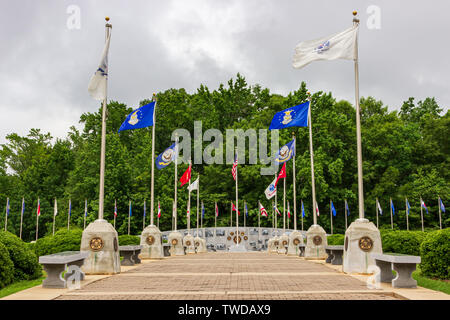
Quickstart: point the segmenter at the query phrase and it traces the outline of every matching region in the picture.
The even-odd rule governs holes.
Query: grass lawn
[[[23,290],[36,286],[41,284],[46,277],[45,275],[35,280],[25,280],[17,282],[14,283],[7,286],[2,289],[0,289],[0,298],[4,297]]]
[[[417,280],[417,285],[429,289],[443,292],[447,294],[450,294],[450,282],[441,280],[435,280],[421,275],[419,271],[414,271],[412,275],[413,279]]]

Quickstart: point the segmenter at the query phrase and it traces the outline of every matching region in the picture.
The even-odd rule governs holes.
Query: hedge
[[[52,235],[48,236],[38,239],[35,245],[35,252],[37,256],[41,256],[66,251],[78,251],[80,250],[82,234],[82,230],[77,228],[69,230],[65,229],[61,229],[56,232],[54,236]]]
[[[14,265],[14,272],[13,270],[14,281],[26,280],[30,280],[39,278],[42,274],[42,266],[38,263],[38,259],[34,252],[32,252],[22,240],[13,234],[9,232],[2,231],[0,234],[0,242],[7,248],[10,258]]]
[[[118,238],[119,244],[120,246],[125,245],[139,245],[140,243],[140,238],[139,236],[129,235],[120,235]]]
[[[450,228],[446,228],[446,229],[430,232],[420,246],[420,252],[421,260],[420,269],[423,275],[440,279],[450,279]]]
[[[380,230],[383,252],[387,252],[404,254],[420,256],[420,246],[422,242],[426,237],[427,233],[420,231],[412,231],[400,230],[396,231],[388,230]]]
[[[9,256],[9,253],[6,247],[1,242],[0,245],[0,288],[2,288],[13,282],[14,278],[13,274],[14,272],[14,265],[12,261]]]
[[[345,235],[341,234],[335,234],[327,236],[327,241],[328,245],[344,245],[344,243]]]

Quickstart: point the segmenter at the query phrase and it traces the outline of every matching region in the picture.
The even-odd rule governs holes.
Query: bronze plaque
[[[245,233],[243,232],[241,232],[241,236],[244,236]]]
[[[117,252],[118,250],[118,242],[116,236],[113,241],[114,251]]]
[[[313,240],[313,244],[317,246],[321,245],[322,243],[322,239],[319,235],[315,235],[317,236],[314,236]]]
[[[188,240],[185,242],[186,246],[191,246],[191,242]]]
[[[171,245],[175,245],[173,246],[177,245],[178,241],[177,239],[172,239],[171,243],[173,244]]]
[[[279,244],[279,242],[278,241],[274,241],[274,246],[278,246]]]
[[[233,239],[234,243],[236,243],[236,241],[238,241],[239,244],[241,242],[241,238],[242,237],[238,236],[237,235],[238,239],[239,240],[236,240],[236,237],[235,235]]]
[[[348,249],[348,237],[346,237],[345,239],[344,248],[346,252]]]
[[[230,232],[230,235],[233,236],[234,234],[234,232]]]
[[[297,238],[296,237],[293,241],[293,244],[296,245],[300,244],[300,240]]]
[[[244,236],[244,240],[248,240],[248,237],[246,236]]]
[[[283,240],[282,245],[285,246],[289,243],[285,240]]]
[[[198,247],[199,246],[199,242],[197,242],[199,241],[195,242],[195,246]]]
[[[92,251],[99,251],[103,248],[104,244],[102,239],[99,237],[95,237],[90,240],[90,247]]]
[[[359,238],[359,247],[362,251],[369,252],[373,247],[373,241],[370,237],[366,236]]]
[[[229,242],[231,240],[231,236],[228,236],[227,239]]]
[[[148,245],[152,245],[155,241],[155,238],[151,235],[149,235],[146,239],[146,241]]]

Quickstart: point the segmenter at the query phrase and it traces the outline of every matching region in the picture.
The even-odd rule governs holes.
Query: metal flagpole
[[[67,227],[69,231],[70,228],[70,223],[71,207],[71,199],[69,199],[69,203],[68,214],[68,222]]]
[[[407,199],[405,196],[405,211],[406,215],[407,229],[409,232],[409,223],[408,219],[409,221],[408,214],[408,208],[407,203]]]
[[[246,202],[244,199],[244,230],[246,226]]]
[[[392,204],[392,198],[390,198],[390,207],[391,223],[391,228],[393,231],[393,219]]]
[[[85,205],[84,220],[84,226],[83,231],[86,227],[86,222],[87,208],[87,199],[85,199]]]
[[[204,208],[203,199],[202,201],[202,213],[200,217],[200,228],[203,229],[203,212]]]
[[[312,192],[312,200],[313,220],[313,224],[316,225],[317,223],[316,202],[315,187],[314,166],[313,146],[312,137],[312,126],[311,115],[312,101],[310,93],[308,92],[309,107],[308,111],[309,131],[310,152],[311,170]]]
[[[230,227],[232,227],[232,201],[230,201]]]
[[[57,200],[55,197],[54,208],[53,223],[53,236],[55,233],[55,220],[57,209]]]
[[[288,204],[287,209],[288,207],[287,212],[289,213],[287,219],[287,229],[289,230],[290,215],[289,201],[288,200]]]
[[[196,220],[197,230],[197,237],[199,237],[199,187],[200,183],[199,178],[200,178],[200,174],[198,174],[198,178],[197,193],[197,216]]]
[[[358,180],[358,192],[359,214],[359,218],[362,219],[364,218],[364,205],[363,182],[362,159],[361,132],[360,119],[359,91],[359,79],[358,56],[358,39],[356,36],[355,51],[355,59],[354,63],[355,77],[355,91],[356,113],[356,122],[357,144]],[[359,20],[354,16],[353,21],[354,25],[359,26]],[[356,10],[353,14],[356,16]]]
[[[296,204],[296,185],[295,166],[295,154],[294,152],[293,161],[293,191],[294,217],[294,230],[297,231]],[[294,147],[294,151],[296,151],[296,143],[295,134],[293,131]]]
[[[114,229],[116,229],[116,212],[117,211],[116,207],[117,209],[116,200],[115,198],[115,205],[114,220]]]
[[[275,212],[274,207],[274,202],[272,199],[272,229],[276,228],[275,227],[275,222],[274,224],[275,219],[274,212]]]
[[[422,231],[423,233],[424,231],[424,227],[423,214],[422,199],[420,196],[420,201],[421,215]]]
[[[103,220],[104,208],[104,185],[105,167],[105,163],[106,129],[106,117],[107,95],[107,86],[106,84],[105,93],[105,99],[103,100],[102,115],[102,125],[101,148],[100,171],[99,201],[99,214],[98,216],[99,220]],[[105,28],[105,43],[110,35],[110,29],[112,28],[112,24],[106,23]],[[109,18],[105,18],[106,21],[109,21]]]
[[[344,215],[345,217],[345,228],[347,231],[347,214],[348,216],[347,207],[348,205],[346,199],[345,200],[345,211],[344,209],[345,213]]]
[[[175,133],[176,150],[175,167],[175,171],[174,190],[175,190],[174,195],[174,204],[173,209],[174,225],[175,226],[174,230],[177,231],[177,179],[177,170],[178,150],[178,133]]]
[[[376,216],[377,228],[377,230],[379,225],[378,223],[379,219],[378,214],[378,198],[376,198]]]
[[[151,180],[151,225],[154,225],[154,163],[155,163],[154,159],[155,149],[155,127],[156,123],[155,122],[156,116],[157,100],[155,92],[153,95],[154,102],[155,101],[153,117],[152,136],[152,151]]]
[[[285,234],[286,230],[286,177],[284,177],[283,180],[283,234]]]
[[[278,189],[277,188],[275,195],[275,207],[273,208],[274,212],[275,225],[276,235],[277,237],[278,235],[278,225],[277,216],[278,214],[276,210],[274,209],[277,208],[277,193]],[[277,176],[276,172],[275,174],[275,178]]]
[[[440,228],[442,231],[442,227],[441,212],[441,200],[439,195],[438,197],[438,201],[439,215]]]
[[[24,197],[22,200],[21,218],[20,225],[20,239],[22,239],[22,228],[23,222],[24,206]]]
[[[302,211],[301,226],[301,230],[304,231],[304,227],[303,222],[304,218],[303,220],[303,213]],[[301,203],[303,209],[304,207],[303,206],[303,202],[301,198]]]
[[[40,200],[38,197],[38,207],[37,211],[36,226],[36,242],[38,239],[38,230],[39,214],[39,210]]]
[[[239,240],[238,242],[239,236],[238,227],[239,221],[238,216],[238,207],[239,209],[238,202],[238,166],[236,166],[236,177],[235,181],[236,183],[236,245],[239,245]],[[238,157],[237,152],[237,148],[235,149],[236,157]]]
[[[129,202],[129,208],[128,223],[128,235],[130,235],[130,221],[131,205],[131,199]]]
[[[144,208],[143,223],[143,229],[145,229],[145,224],[146,210],[146,200],[144,200]]]
[[[331,228],[331,234],[333,234],[333,222],[332,213],[331,202],[331,198],[330,201],[330,214]]]
[[[258,244],[259,246],[260,236],[260,218],[261,212],[259,212],[258,215]],[[258,208],[260,211],[261,206],[260,202],[258,200]]]
[[[187,219],[188,229],[188,234],[190,234],[190,215],[191,217],[190,208],[190,192],[191,194],[190,187],[190,183],[191,179],[192,167],[189,175],[188,186],[188,191],[189,189],[188,196],[188,215]],[[189,162],[189,167],[191,167],[191,161],[190,159]]]
[[[216,239],[216,235],[217,221],[217,210],[216,212],[217,208],[217,202],[215,202],[215,214],[214,212],[215,218],[215,223],[214,236]]]

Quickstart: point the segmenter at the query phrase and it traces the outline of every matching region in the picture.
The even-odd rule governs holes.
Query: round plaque
[[[285,246],[289,243],[285,240],[283,240],[282,245]]]
[[[191,242],[188,240],[185,242],[186,246],[191,246]]]
[[[149,235],[146,239],[146,241],[148,245],[152,245],[155,241],[155,238],[151,235]]]
[[[344,248],[346,252],[348,248],[348,237],[346,237],[345,239]]]
[[[359,238],[359,247],[362,251],[369,252],[373,247],[373,241],[370,237],[366,236]]]
[[[114,238],[113,243],[115,253],[116,252],[118,251],[118,243],[117,238]]]
[[[278,246],[279,244],[279,242],[278,241],[274,241],[274,246]]]
[[[317,236],[314,236],[313,241],[314,245],[318,246],[322,244],[322,239],[319,235],[315,235]]]
[[[103,248],[104,244],[102,239],[99,237],[95,237],[90,240],[90,247],[92,251],[99,251]]]
[[[244,240],[248,240],[248,237],[246,236],[244,236]]]
[[[233,236],[234,234],[234,232],[230,232],[230,235]]]
[[[241,232],[241,236],[244,236],[245,233],[243,232]]]
[[[239,244],[241,241],[241,237],[240,236],[236,236],[238,237],[238,240],[237,240]],[[236,237],[235,235],[233,239],[234,243],[236,243]]]
[[[197,242],[199,241],[195,242],[195,246],[198,247],[199,246],[199,242]]]
[[[177,239],[172,239],[171,243],[173,244],[171,245],[175,245],[173,246],[177,245],[178,241]]]

